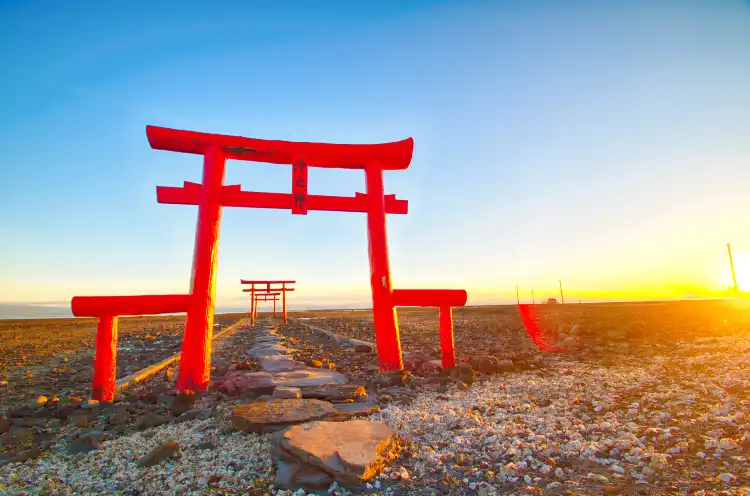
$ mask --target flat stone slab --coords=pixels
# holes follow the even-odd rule
[[[302,398],[324,399],[330,401],[335,401],[356,400],[361,397],[367,395],[364,386],[344,384],[345,385],[331,385],[302,388]]]
[[[275,373],[274,378],[275,382],[279,385],[294,387],[298,387],[319,386],[331,384],[345,384],[349,381],[343,374],[329,369],[305,368],[299,370]]]
[[[345,384],[349,381],[343,374],[327,369],[304,368],[299,370],[276,372],[242,372],[238,371],[230,373],[214,383],[217,389],[230,393],[235,391],[262,394],[271,394],[277,386],[301,387],[318,386],[330,384]]]
[[[353,417],[360,416],[367,416],[377,412],[381,409],[378,404],[366,402],[364,403],[347,403],[335,404],[333,405],[339,413]]]
[[[352,420],[343,422],[316,421],[294,426],[272,435],[270,441],[274,455],[285,460],[297,460],[300,465],[315,467],[329,474],[336,480],[344,484],[355,484],[374,478],[395,450],[394,433],[386,424],[380,421]]]
[[[276,398],[287,399],[294,399],[301,398],[301,389],[299,388],[283,386],[277,386],[274,390],[272,396]]]
[[[294,370],[306,368],[306,364],[295,360],[290,357],[277,355],[278,356],[267,356],[262,358],[261,365],[264,370],[270,372],[274,372]]]
[[[279,344],[266,344],[255,346],[248,350],[247,354],[252,357],[256,358],[277,355],[286,355],[290,353],[289,349]]]
[[[260,401],[247,404],[239,405],[233,409],[231,417],[232,424],[238,431],[262,433],[280,429],[291,425],[321,419],[336,414],[336,409],[329,403],[323,401],[311,399],[273,399],[266,401]]]

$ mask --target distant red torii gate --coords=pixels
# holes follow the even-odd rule
[[[273,316],[276,317],[276,304],[279,300],[278,299],[279,293],[269,293],[265,294],[259,294],[254,296],[255,305],[254,306],[254,310],[255,314],[254,318],[257,318],[258,302],[263,301],[263,302],[272,301],[273,303]]]
[[[396,306],[431,306],[440,308],[440,332],[444,367],[454,366],[452,307],[465,305],[467,298],[466,290],[392,289],[386,234],[386,214],[407,214],[408,202],[384,193],[383,170],[406,170],[412,159],[413,139],[381,144],[335,144],[265,140],[147,126],[146,133],[152,149],[202,155],[204,159],[202,185],[185,181],[183,187],[157,187],[157,201],[161,203],[198,205],[198,214],[190,291],[188,295],[157,295],[98,297],[74,297],[70,304],[75,316],[98,317],[97,352],[94,365],[94,398],[109,401],[114,395],[118,316],[182,312],[187,312],[177,388],[181,390],[204,390],[209,382],[221,210],[222,206],[289,209],[292,213],[305,215],[310,210],[360,212],[367,214],[367,222],[374,324],[380,370],[385,371],[403,369]],[[292,165],[292,194],[243,191],[240,185],[224,186],[226,159]],[[308,195],[307,171],[310,167],[359,169],[365,173],[366,193],[357,193],[352,197]]]
[[[274,301],[274,310],[273,308],[274,318],[276,315],[276,302],[278,301],[278,297],[281,293],[276,292],[274,293],[257,293],[251,296],[253,301],[252,312],[252,317],[251,321],[254,326],[254,322],[257,318],[257,311],[258,305],[256,304],[260,301]]]
[[[297,282],[293,280],[279,281],[262,281],[256,280],[254,281],[241,279],[241,284],[251,284],[251,289],[243,289],[243,292],[251,292],[251,302],[252,302],[255,294],[262,291],[271,292],[282,292],[282,303],[283,323],[287,325],[286,296],[286,291],[294,291],[294,288],[287,288],[286,284],[294,284]],[[251,309],[251,325],[254,326],[255,320],[255,311]],[[282,288],[272,288],[271,285],[277,285],[280,284]],[[267,287],[264,289],[255,287],[256,284]],[[274,316],[276,316],[276,312],[274,309]]]

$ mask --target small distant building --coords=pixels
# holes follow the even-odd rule
[[[558,304],[558,302],[556,298],[548,298],[545,303],[546,304]]]

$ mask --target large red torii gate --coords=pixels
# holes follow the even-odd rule
[[[465,305],[467,297],[466,290],[392,289],[386,234],[386,214],[407,214],[408,202],[384,193],[383,170],[407,170],[412,157],[413,142],[411,138],[399,142],[363,145],[296,142],[265,140],[147,126],[147,136],[152,149],[204,155],[202,185],[185,181],[183,187],[157,187],[157,201],[161,203],[198,205],[198,214],[190,291],[188,295],[165,295],[110,297],[74,297],[71,304],[74,315],[98,317],[97,354],[95,360],[94,396],[107,400],[114,395],[114,376],[117,339],[117,316],[178,312],[187,311],[178,384],[178,390],[205,390],[209,381],[221,210],[223,206],[288,209],[294,214],[306,215],[309,210],[360,212],[367,214],[367,222],[374,324],[380,369],[384,371],[403,368],[396,311],[396,306],[432,306],[440,308],[440,330],[444,367],[454,366],[452,307]],[[292,165],[292,194],[243,191],[240,185],[224,185],[226,159]],[[309,167],[357,169],[365,172],[366,193],[357,193],[352,197],[308,195],[307,175]]]
[[[294,288],[288,288],[286,284],[294,284],[297,282],[293,280],[270,281],[266,280],[256,280],[254,281],[241,279],[241,285],[251,284],[250,289],[243,289],[243,292],[251,292],[251,302],[253,302],[256,292],[282,292],[282,303],[283,323],[287,325],[286,296],[286,292],[290,291],[294,291]],[[255,318],[254,302],[251,311],[251,325],[254,326]],[[261,286],[267,286],[264,288],[255,288],[256,283]],[[277,285],[280,284],[280,288],[276,287],[272,288],[271,285]],[[274,309],[274,316],[276,315],[276,311]]]

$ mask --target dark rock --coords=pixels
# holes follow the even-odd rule
[[[373,346],[369,344],[365,344],[364,343],[360,344],[356,344],[353,349],[357,352],[362,353],[372,353],[373,351]]]
[[[0,466],[9,463],[22,463],[34,458],[36,458],[42,455],[44,450],[42,447],[35,447],[17,454],[16,453],[10,452],[3,454],[0,458]]]
[[[217,447],[215,443],[208,441],[204,441],[195,446],[195,449],[200,450],[213,450],[217,449]]]
[[[114,425],[121,425],[126,423],[130,420],[130,415],[126,409],[120,409],[107,417],[107,423]]]
[[[387,387],[401,387],[405,386],[408,382],[411,372],[407,370],[398,370],[392,371],[384,372],[378,380],[378,383]]]
[[[464,363],[460,363],[455,366],[450,368],[448,371],[450,377],[460,381],[470,386],[475,382],[476,378],[476,373],[470,365]]]
[[[29,418],[14,418],[12,421],[13,425],[23,427],[39,427],[43,426],[48,423],[48,418],[31,417]]]
[[[366,403],[349,403],[333,404],[337,411],[344,418],[370,415],[379,411],[380,407],[374,403]]]
[[[232,412],[231,419],[234,428],[246,432],[271,432],[290,425],[322,419],[336,414],[336,410],[330,403],[314,399],[274,399],[267,401],[257,402],[236,406]]]
[[[69,417],[69,420],[76,426],[82,426],[88,423],[92,418],[90,414],[85,411],[77,410],[78,411],[73,411]]]
[[[205,408],[201,409],[193,409],[189,410],[178,417],[176,421],[178,423],[194,420],[206,420],[210,418],[213,414],[213,410],[209,408]]]
[[[158,426],[167,423],[169,419],[164,416],[156,414],[146,414],[138,419],[135,425],[137,429],[146,429]]]
[[[334,385],[311,387],[303,388],[301,392],[303,398],[321,399],[331,401],[355,400],[366,395],[365,389],[362,385]]]
[[[173,456],[179,452],[179,444],[175,441],[170,441],[163,444],[155,449],[137,461],[138,465],[145,467],[149,467],[157,464],[160,462]]]
[[[179,393],[174,399],[170,407],[171,414],[175,416],[179,416],[186,412],[190,410],[194,407],[196,400],[196,396],[194,392],[189,390],[187,390]]]
[[[8,419],[4,417],[0,417],[0,434],[4,434],[8,432],[9,431],[11,427],[11,423]]]
[[[103,441],[106,435],[102,432],[98,431],[93,431],[81,435],[78,439],[73,440],[69,447],[68,452],[72,454],[85,453],[96,450],[100,447],[102,439]]]
[[[18,444],[33,438],[33,432],[30,428],[17,426],[12,428],[3,436],[2,441],[2,446],[10,446]]]

